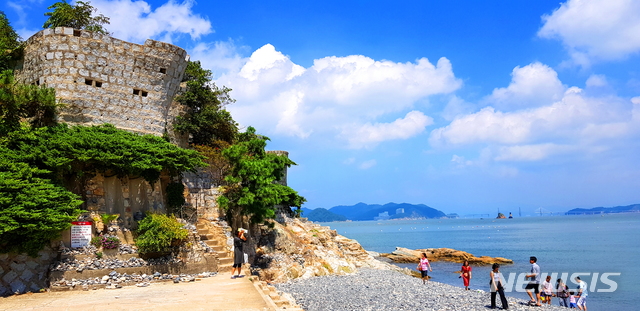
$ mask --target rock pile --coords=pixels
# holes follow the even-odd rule
[[[358,242],[337,234],[335,230],[298,218],[287,218],[285,225],[275,222],[272,229],[261,229],[260,235],[254,238],[258,239],[256,254],[252,272],[260,276],[260,280],[270,282],[285,282],[291,279],[336,274],[343,275],[352,273],[361,267],[367,267],[379,269],[385,269],[404,270],[395,266],[377,260],[364,250]]]
[[[81,288],[84,290],[102,288],[112,289],[124,286],[135,285],[141,287],[148,286],[151,282],[166,281],[172,281],[175,283],[196,281],[199,278],[206,278],[216,276],[218,272],[205,272],[197,274],[181,274],[177,275],[169,274],[162,274],[158,272],[149,275],[145,274],[140,275],[135,273],[131,274],[126,273],[122,274],[115,271],[111,271],[103,276],[99,277],[84,279],[75,279],[67,280],[63,279],[53,282],[50,287],[54,290],[58,290],[62,288],[69,289],[76,289]]]

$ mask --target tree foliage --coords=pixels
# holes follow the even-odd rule
[[[223,108],[234,101],[229,95],[230,89],[226,87],[219,88],[211,80],[211,71],[202,68],[200,62],[189,62],[185,71],[183,82],[186,82],[187,87],[186,91],[179,95],[176,99],[177,101],[188,108],[186,115],[177,117],[174,129],[181,133],[190,135],[190,143],[196,145],[206,145],[214,147],[220,147],[217,142],[225,142],[230,145],[235,141],[238,131],[238,126],[230,114],[230,113]]]
[[[44,23],[43,28],[70,27],[76,29],[82,29],[96,32],[104,34],[109,34],[103,26],[105,24],[109,24],[109,18],[101,14],[94,16],[92,14],[98,10],[89,4],[91,2],[76,1],[74,6],[70,4],[65,0],[63,0],[48,7],[49,10],[53,9],[53,11],[45,13],[44,15],[49,17],[47,21]]]
[[[111,125],[91,126],[76,126],[70,127],[65,124],[61,124],[56,126],[33,129],[26,128],[10,133],[4,142],[8,154],[0,155],[18,162],[24,162],[36,167],[51,171],[51,179],[60,182],[71,177],[81,176],[86,173],[99,172],[112,172],[122,177],[127,176],[140,176],[152,184],[159,178],[162,171],[166,171],[172,176],[177,176],[186,171],[195,171],[197,167],[206,165],[201,161],[203,157],[193,150],[184,149],[167,142],[160,137],[149,135],[141,135],[118,129]]]
[[[293,189],[278,182],[283,178],[286,168],[296,164],[285,156],[265,152],[266,142],[270,139],[255,133],[255,128],[249,127],[246,132],[239,135],[239,142],[223,150],[222,154],[232,165],[231,173],[225,179],[228,185],[223,190],[223,195],[219,197],[218,202],[220,206],[226,209],[231,216],[240,215],[249,216],[251,223],[259,223],[268,218],[274,218],[277,204],[289,207],[300,207],[306,200]]]
[[[59,237],[61,232],[69,227],[71,222],[82,212],[79,207],[82,203],[76,195],[59,186],[54,185],[49,180],[39,177],[49,172],[32,167],[25,163],[14,162],[0,155],[0,252],[25,252],[34,256],[53,239]],[[3,147],[0,147],[0,153],[6,153]]]
[[[42,86],[30,85],[23,84],[16,81],[12,71],[7,70],[0,73],[0,135],[5,135],[10,132],[19,129],[21,121],[29,121],[33,127],[39,127],[55,125],[57,116],[57,109],[60,105],[56,101],[54,89]]]
[[[16,60],[21,56],[21,44],[19,35],[18,35],[10,24],[4,12],[0,11],[0,72],[14,68]]]

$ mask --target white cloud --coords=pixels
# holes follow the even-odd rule
[[[196,60],[201,62],[203,68],[211,69],[213,74],[216,77],[228,72],[238,72],[246,61],[238,52],[238,49],[243,49],[246,47],[237,47],[232,39],[225,42],[203,43],[198,43],[195,47],[189,50],[189,54],[192,60]]]
[[[397,139],[406,139],[423,131],[426,126],[432,123],[432,119],[418,111],[407,112],[405,117],[388,124],[378,121],[413,108],[415,102],[430,95],[451,93],[460,87],[461,83],[453,74],[450,62],[443,57],[434,65],[424,58],[418,60],[414,63],[397,63],[389,61],[377,61],[361,55],[316,59],[313,66],[306,68],[292,62],[288,56],[276,50],[274,46],[268,44],[253,52],[249,58],[242,59],[243,65],[237,70],[228,70],[216,80],[216,84],[227,86],[235,90],[231,95],[238,101],[228,108],[238,122],[244,126],[252,125],[267,135],[276,134],[305,138],[314,135],[322,135],[326,140],[333,141],[337,136],[348,142],[352,148],[370,147],[383,141]],[[341,135],[347,128],[356,131],[358,135]]]
[[[128,0],[92,0],[91,5],[98,9],[98,13],[110,18],[110,24],[104,26],[115,37],[127,41],[141,43],[149,38],[160,39],[171,43],[175,37],[187,33],[192,39],[196,39],[213,31],[210,22],[193,11],[195,1],[189,0],[179,3],[171,0],[152,10],[150,3],[140,0],[136,1]]]
[[[362,125],[348,126],[342,132],[343,136],[347,138],[352,148],[359,149],[365,147],[371,147],[376,145],[381,142],[390,140],[405,139],[412,137],[423,132],[426,126],[433,124],[433,119],[418,111],[410,111],[404,118],[400,118],[390,123],[374,123],[376,124],[367,123]]]
[[[371,160],[365,161],[360,164],[359,167],[361,169],[365,170],[370,168],[376,165],[377,163],[377,161],[373,159]]]
[[[640,51],[640,1],[634,0],[569,0],[563,4],[551,14],[542,16],[544,24],[537,34],[541,37],[561,40],[568,50],[574,63],[583,66],[589,66],[593,61],[608,60],[617,60]]]
[[[536,62],[523,67],[515,67],[512,72],[512,80],[509,86],[505,88],[496,88],[491,95],[487,97],[488,101],[495,104],[497,108],[508,110],[546,105],[558,100],[562,97],[565,88],[558,78],[557,74],[554,70],[547,66],[538,62]]]
[[[495,161],[535,161],[544,159],[557,154],[572,152],[581,148],[589,149],[600,144],[605,145],[612,139],[620,139],[634,133],[637,129],[634,119],[635,111],[629,101],[615,96],[599,97],[590,97],[577,86],[566,89],[560,100],[544,106],[508,112],[499,111],[492,107],[486,107],[475,113],[459,116],[448,125],[431,131],[430,142],[434,147],[457,147],[476,144],[492,146],[497,146],[490,158]],[[601,76],[592,76],[587,84],[591,86],[601,85],[607,81]],[[634,106],[639,107],[640,100],[632,99],[638,102]]]
[[[559,145],[552,143],[545,143],[543,144],[526,145],[506,146],[500,147],[497,154],[494,159],[496,161],[538,161],[559,153],[570,151],[575,148]]]

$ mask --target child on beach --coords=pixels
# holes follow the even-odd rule
[[[569,308],[577,308],[576,301],[575,293],[572,291],[568,294],[570,294],[569,299],[570,305],[569,303]]]
[[[422,257],[417,267],[418,270],[421,271],[421,275],[423,282],[425,285],[427,280],[428,282],[428,270],[432,271],[429,261],[428,261],[426,253],[422,253]]]
[[[548,275],[545,280],[542,284],[543,291],[541,296],[542,296],[544,302],[550,305],[553,295],[553,287],[551,283],[551,277],[552,276]]]

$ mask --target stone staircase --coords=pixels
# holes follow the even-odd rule
[[[233,254],[228,250],[227,241],[227,237],[224,233],[224,229],[211,223],[204,219],[199,219],[196,225],[197,230],[201,240],[217,254],[218,262],[218,272],[227,272],[231,271],[233,264]]]
[[[292,296],[285,297],[286,294],[278,292],[275,287],[266,283],[266,282],[257,280],[257,278],[251,278],[250,280],[253,282],[256,289],[264,295],[266,301],[270,304],[272,304],[272,309],[278,310],[305,311],[300,306],[296,304]]]

